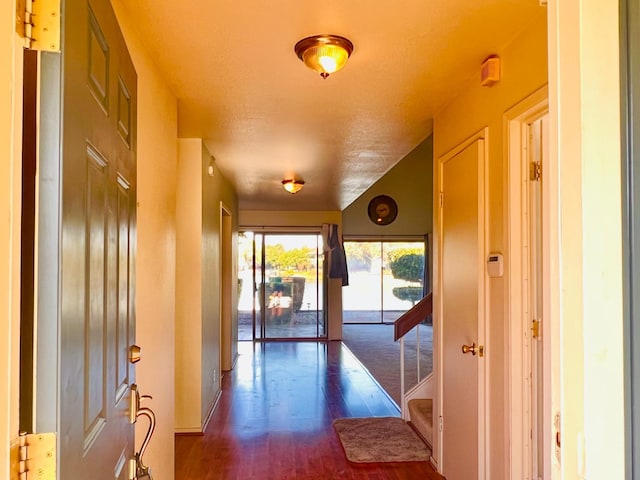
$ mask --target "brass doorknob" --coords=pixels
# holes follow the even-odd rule
[[[474,341],[471,346],[464,344],[462,346],[462,353],[465,354],[470,353],[475,356],[477,352],[476,353],[477,347]]]

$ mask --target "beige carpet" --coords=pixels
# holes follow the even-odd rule
[[[372,417],[370,418],[348,418],[336,419],[333,423],[334,427],[337,432],[348,460],[357,463],[404,462],[419,461],[428,461],[431,453],[428,448],[420,439],[416,433],[402,419],[395,417]]]
[[[382,387],[396,403],[400,406],[400,342],[393,342],[393,325],[382,324],[364,325],[344,325],[343,327],[343,343],[348,347]],[[432,326],[420,325],[420,373],[422,379],[432,371],[433,331]],[[405,338],[405,392],[417,383],[416,346],[416,337],[415,332],[410,332]]]

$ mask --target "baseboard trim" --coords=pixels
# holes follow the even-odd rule
[[[438,464],[433,455],[432,455],[429,460],[429,461],[431,465],[434,469],[438,475],[440,475],[443,479],[446,477],[442,477],[438,468]],[[433,453],[433,450],[432,451]]]
[[[203,434],[206,430],[213,414],[218,404],[221,397],[222,391],[223,390],[219,389],[214,400],[204,421],[201,430]]]
[[[200,427],[185,427],[175,428],[174,431],[175,436],[203,436],[221,397],[222,391],[220,388],[217,393],[215,398],[209,410],[205,419]]]
[[[233,358],[232,360],[232,364],[231,369],[233,370],[235,367],[239,358],[239,354],[236,350],[236,353]]]
[[[174,433],[175,436],[203,436],[204,432],[195,428],[193,429],[177,429]]]

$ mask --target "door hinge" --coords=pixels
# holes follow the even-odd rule
[[[137,463],[135,458],[131,458],[128,462],[128,480],[135,480],[136,478]]]
[[[443,207],[444,199],[444,193],[442,192],[440,192],[439,201],[441,209]]]
[[[540,181],[542,173],[541,168],[541,162],[531,162],[530,165],[530,180],[533,181]]]
[[[439,419],[439,431],[442,432],[443,430],[443,416],[440,416]]]
[[[56,433],[38,433],[32,434],[20,433],[19,456],[19,480],[56,480],[56,463],[57,459],[56,450]]]
[[[532,328],[531,326],[532,334],[532,338],[536,339],[541,337],[541,324],[540,320],[535,320],[535,318],[532,322]]]
[[[60,51],[60,35],[61,21],[60,19],[61,5],[61,0],[16,0],[16,31],[21,37],[25,38],[25,46],[29,49],[41,51]]]

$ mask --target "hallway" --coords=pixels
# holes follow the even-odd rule
[[[336,418],[371,416],[400,416],[397,409],[348,350],[339,342],[318,343],[312,342],[285,342],[258,344],[240,342],[238,362],[234,370],[224,377],[222,395],[204,436],[177,436],[176,441],[176,480],[235,479],[265,480],[270,479],[411,479],[418,478],[435,479],[439,477],[428,463],[382,464],[359,465],[348,463],[331,422]]]

